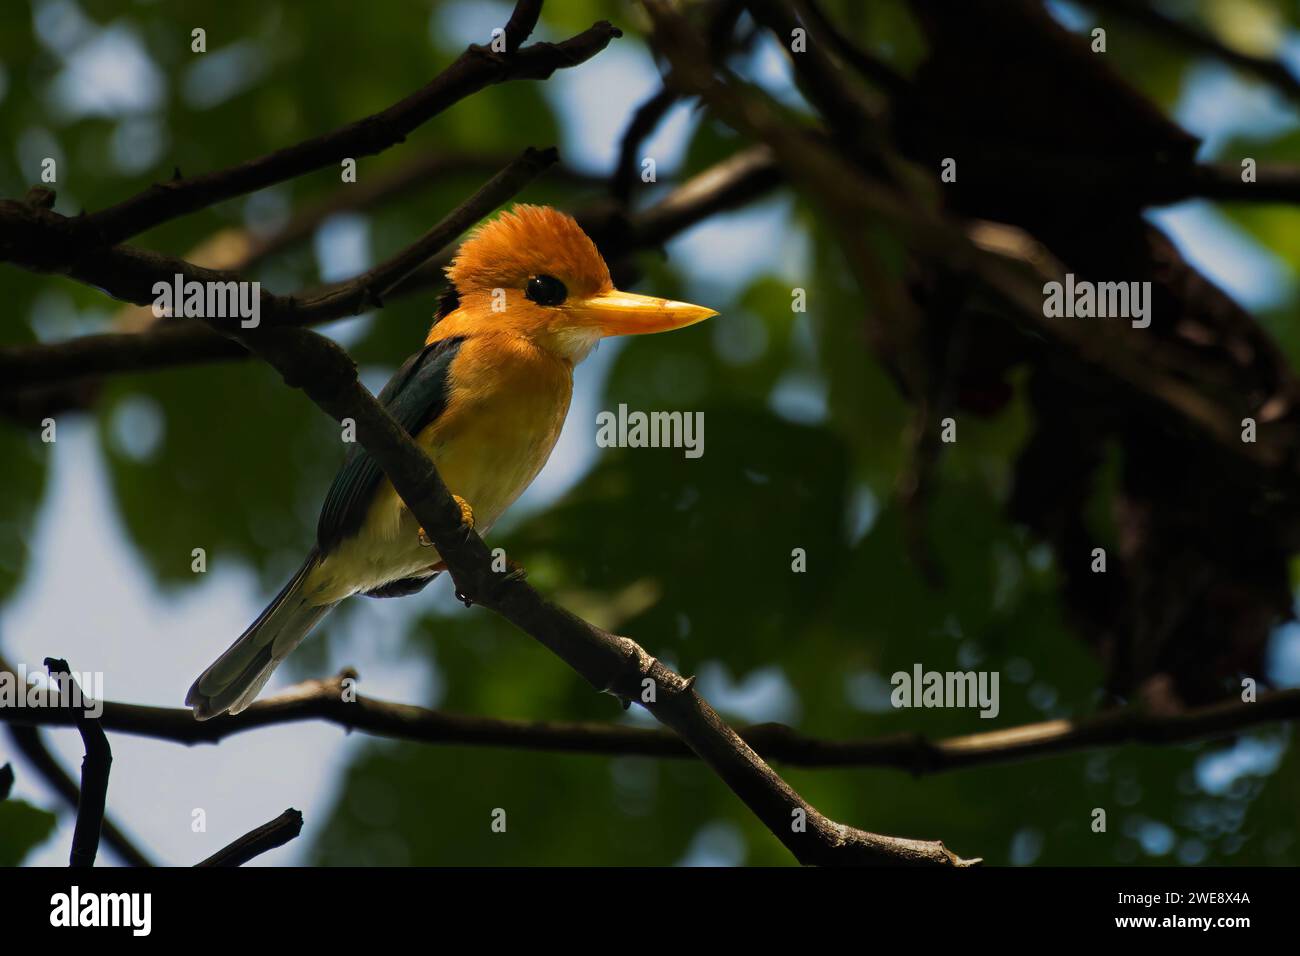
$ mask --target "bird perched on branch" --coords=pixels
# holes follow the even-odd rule
[[[573,368],[606,336],[660,332],[690,326],[717,313],[705,307],[617,291],[597,247],[572,218],[549,207],[521,205],[480,227],[464,242],[447,271],[448,285],[423,349],[403,363],[378,398],[432,459],[461,507],[466,524],[485,534],[539,473],[556,443],[570,403]],[[242,711],[254,700],[276,667],[337,603],[355,594],[384,597],[415,593],[445,568],[427,536],[373,459],[355,444],[330,488],[319,519],[316,545],[292,579],[234,644],[195,681],[185,700],[199,720]]]

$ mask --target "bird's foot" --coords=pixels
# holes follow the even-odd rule
[[[526,569],[521,565],[507,557],[506,562],[507,570],[504,572],[503,581],[522,581],[526,579],[527,575]]]
[[[461,512],[461,518],[464,529],[463,540],[468,541],[475,527],[475,519],[473,511],[469,503],[463,498],[457,495],[453,495],[453,498],[460,508]]]
[[[466,500],[458,495],[451,496],[459,507],[461,514],[461,520],[466,529],[466,539],[475,526],[475,520],[472,508]],[[422,526],[418,528],[418,537],[422,547],[431,547],[435,545]]]
[[[454,500],[460,508],[462,523],[470,529],[475,528],[475,520],[473,511],[469,503],[463,498],[457,495],[452,495]]]

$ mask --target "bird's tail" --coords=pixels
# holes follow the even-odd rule
[[[186,704],[192,707],[196,719],[205,720],[227,712],[238,714],[251,704],[280,663],[335,605],[308,605],[304,591],[306,579],[319,561],[314,550],[304,564],[248,629],[211,665],[198,678],[187,693]]]

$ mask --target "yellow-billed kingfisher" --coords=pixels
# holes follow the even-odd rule
[[[571,217],[548,207],[518,205],[472,232],[446,270],[448,282],[423,349],[403,363],[378,398],[432,459],[471,526],[484,535],[536,477],[556,443],[570,403],[573,369],[604,336],[660,332],[685,327],[717,314],[705,307],[617,291],[598,248]],[[358,445],[353,445],[329,490],[318,522],[316,544],[299,570],[255,621],[193,684],[185,700],[199,720],[248,707],[280,663],[336,604],[353,595],[396,596],[418,592],[444,567],[423,531],[373,459]]]

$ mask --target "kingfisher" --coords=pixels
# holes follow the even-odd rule
[[[598,249],[573,218],[548,206],[517,205],[472,231],[446,269],[447,282],[423,349],[406,360],[379,394],[379,400],[431,458],[461,509],[466,524],[484,535],[536,477],[554,449],[570,404],[574,369],[605,336],[664,332],[689,326],[718,314],[704,306],[618,291]],[[419,592],[445,567],[429,538],[368,452],[353,444],[328,491],[317,525],[316,543],[297,572],[241,636],[192,685],[185,700],[198,720],[242,712],[252,703],[278,665],[338,603],[356,594],[389,598]]]

